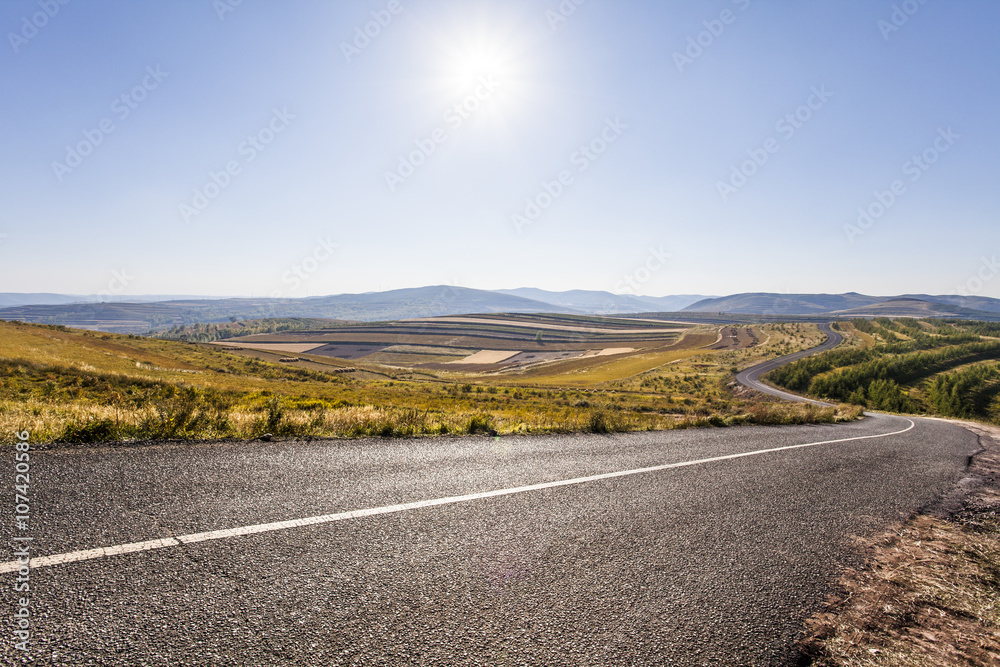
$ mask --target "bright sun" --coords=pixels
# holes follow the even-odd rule
[[[481,78],[491,78],[507,86],[524,75],[523,69],[526,47],[523,27],[508,14],[501,12],[481,13],[469,10],[441,23],[435,31],[434,37],[430,42],[433,46],[433,68],[438,85],[445,94],[452,96],[467,95],[480,84]]]
[[[484,50],[477,50],[459,57],[456,61],[454,68],[454,76],[456,80],[467,86],[473,85],[482,77],[490,77],[503,78],[506,70],[501,58]]]

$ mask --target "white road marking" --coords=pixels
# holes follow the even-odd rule
[[[516,494],[646,473],[685,467],[822,445],[888,437],[908,432],[916,426],[912,420],[908,420],[909,427],[892,433],[846,438],[785,446],[641,468],[477,493],[337,513],[186,535],[72,552],[30,559],[29,568],[45,567],[130,553],[172,547],[201,542],[360,518]],[[0,563],[0,574],[18,571],[24,565],[19,561]]]

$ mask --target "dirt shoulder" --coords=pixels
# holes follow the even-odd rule
[[[979,436],[983,450],[973,458],[966,478],[948,495],[897,529],[858,544],[869,558],[862,568],[847,571],[839,583],[841,591],[824,611],[808,621],[808,635],[799,644],[804,664],[848,666],[957,665],[1000,665],[1000,428],[976,423],[960,422]]]

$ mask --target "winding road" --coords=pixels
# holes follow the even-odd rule
[[[822,406],[830,406],[831,404],[811,399],[777,389],[761,382],[760,378],[767,373],[779,367],[806,357],[833,349],[843,341],[843,335],[833,330],[830,324],[821,324],[817,326],[828,338],[819,346],[793,354],[767,361],[744,370],[738,373],[736,378],[739,383],[753,389],[785,400],[797,402],[807,402]]]
[[[860,422],[838,425],[704,429],[622,434],[227,443],[66,449],[32,452],[31,637],[26,655],[10,639],[17,623],[10,611],[2,620],[4,664],[131,665],[795,665],[793,645],[805,619],[820,609],[841,567],[858,563],[850,538],[881,531],[937,498],[962,478],[968,457],[979,449],[976,435],[945,422],[875,415]],[[6,607],[13,610],[18,564],[12,560],[0,565]],[[4,521],[3,542],[13,545],[14,528]]]

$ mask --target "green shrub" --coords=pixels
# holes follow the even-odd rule
[[[497,432],[493,425],[492,416],[486,415],[484,416],[473,416],[470,420],[466,430],[470,434],[483,433],[496,436]]]
[[[602,433],[623,432],[631,430],[630,425],[626,419],[620,414],[603,410],[596,410],[590,414],[586,427],[586,430],[592,433]]]
[[[81,424],[73,423],[67,425],[62,433],[56,438],[56,442],[75,443],[89,443],[115,441],[121,438],[120,430],[114,420],[108,419],[92,419]]]

